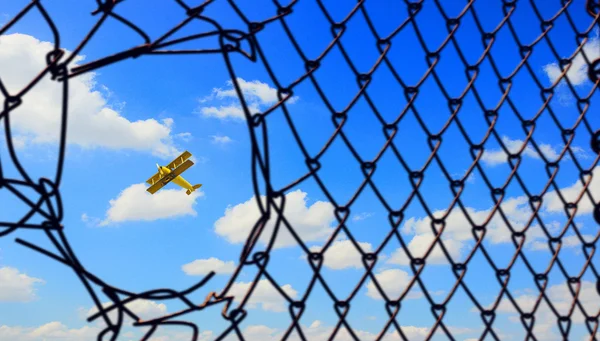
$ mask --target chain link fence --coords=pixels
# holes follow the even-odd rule
[[[384,299],[375,309],[385,309],[387,320],[376,339],[409,339],[398,318],[410,290],[418,288],[429,305],[434,322],[424,339],[437,336],[453,340],[457,337],[445,321],[447,306],[458,290],[466,294],[479,314],[483,328],[479,340],[501,340],[503,335],[494,325],[501,299],[507,300],[517,312],[527,340],[543,340],[534,333],[536,311],[543,302],[549,306],[555,318],[558,339],[570,340],[574,328],[585,328],[586,339],[597,340],[599,311],[588,311],[579,297],[583,273],[592,276],[600,295],[599,259],[594,257],[600,229],[595,225],[593,238],[584,238],[575,220],[581,202],[591,200],[595,220],[600,224],[600,205],[591,184],[600,149],[600,130],[593,126],[592,98],[598,95],[600,59],[585,48],[600,23],[600,4],[597,0],[579,1],[560,1],[560,9],[551,17],[540,14],[549,1],[501,0],[502,17],[493,30],[485,30],[475,6],[476,0],[463,1],[464,7],[456,17],[447,15],[442,0],[398,1],[405,9],[405,19],[385,36],[376,29],[376,20],[368,11],[365,0],[358,0],[341,21],[336,21],[324,1],[314,1],[328,22],[332,39],[316,58],[308,57],[288,23],[300,1],[294,0],[285,5],[273,0],[277,12],[266,20],[252,21],[235,1],[226,1],[245,24],[247,30],[229,29],[204,13],[216,0],[192,6],[181,0],[174,0],[173,5],[181,8],[184,19],[157,39],[152,39],[140,28],[118,12],[123,0],[98,0],[94,26],[74,50],[67,54],[61,47],[60,33],[42,0],[32,1],[0,29],[0,35],[5,34],[28,13],[37,11],[54,36],[54,49],[46,55],[46,68],[21,89],[9,88],[0,81],[4,105],[0,117],[3,123],[10,160],[2,160],[3,164],[12,163],[20,173],[21,179],[4,178],[0,167],[0,190],[9,192],[32,209],[18,221],[0,223],[0,236],[7,238],[17,229],[37,229],[53,243],[54,250],[46,249],[22,239],[16,242],[70,267],[86,289],[98,310],[88,321],[103,320],[107,327],[98,335],[98,340],[118,340],[126,315],[136,321],[135,326],[148,328],[143,340],[147,340],[163,326],[183,326],[194,331],[191,340],[199,340],[200,330],[196,324],[186,321],[186,314],[222,304],[222,317],[229,325],[215,339],[246,339],[240,325],[249,313],[246,307],[259,281],[267,279],[286,301],[289,309],[290,323],[282,339],[309,339],[300,322],[313,288],[321,286],[329,297],[338,321],[327,338],[334,341],[343,331],[352,340],[362,339],[347,318],[359,289],[369,280]],[[187,290],[159,289],[138,293],[116,288],[90,272],[79,261],[67,239],[68,231],[61,223],[64,213],[60,192],[69,119],[69,79],[123,60],[156,55],[211,54],[221,55],[241,104],[250,134],[252,158],[252,181],[261,215],[249,235],[241,253],[239,265],[226,286],[219,292],[212,292],[203,303],[189,298],[212,278],[213,272]],[[63,85],[59,159],[54,178],[33,179],[20,163],[11,134],[10,113],[26,101],[36,101],[26,95],[46,76]],[[308,246],[285,215],[286,193],[309,179],[314,179],[333,207],[337,223],[332,235],[318,252]],[[301,83],[311,85],[330,113],[335,131],[317,154],[310,154],[292,121],[288,103]],[[288,185],[275,189],[271,180],[267,119],[276,113],[284,116],[306,162],[306,173]],[[304,254],[313,274],[299,299],[290,297],[268,268],[277,234],[287,229]],[[325,253],[341,234],[346,235],[362,259],[364,274],[349,295],[341,297],[322,275]],[[365,177],[348,202],[338,202],[320,175],[321,159],[335,141],[342,141]],[[389,226],[375,226],[386,231],[382,242],[371,251],[364,251],[348,226],[353,204],[366,188],[371,189],[388,216]],[[262,30],[279,24],[305,66],[304,74],[289,84],[282,84],[259,42]],[[94,37],[99,28],[109,21],[118,21],[140,37],[141,45],[75,67],[71,66],[75,58]],[[278,102],[262,112],[253,112],[239,82],[232,56],[239,56],[264,67],[277,91]],[[378,121],[385,140],[375,158],[363,159],[343,130],[352,108],[358,100],[366,100],[371,116]],[[315,75],[333,50],[340,52],[356,83],[356,91],[345,108],[335,109]],[[374,270],[386,245],[396,240],[406,252],[412,275],[401,295],[391,298],[380,284]],[[380,160],[385,153],[393,155],[404,170],[397,178],[408,177],[412,189],[401,206],[391,204],[373,178]],[[369,70],[364,71],[355,65],[342,39],[350,22],[358,17],[366,22],[379,56]],[[401,88],[406,104],[395,109],[398,114],[394,120],[388,120],[381,114],[369,89],[377,70],[387,68]],[[491,306],[483,305],[463,279],[475,254],[481,254],[495,274],[501,289]],[[433,239],[423,255],[412,254],[405,237],[398,231],[407,218],[406,208],[416,201],[428,214]],[[401,69],[412,66],[389,57],[392,46],[402,49],[403,41],[396,36],[412,29],[425,58],[427,69],[416,83],[409,83],[401,77]],[[449,126],[458,127],[473,160],[462,177],[455,177],[442,161],[439,151]],[[402,133],[402,120],[409,116],[416,118],[417,128],[425,132],[430,152],[420,167],[410,167],[396,140]],[[435,247],[440,248],[455,278],[443,301],[437,300],[421,276]],[[460,210],[468,222],[474,245],[466,258],[458,263],[444,238],[449,214]],[[429,78],[434,80],[443,97],[425,100],[447,103],[448,112],[441,129],[432,132],[416,105],[423,85]],[[454,197],[442,215],[435,213],[420,189],[427,170],[437,164]],[[474,218],[461,197],[469,177],[476,173],[485,184],[494,203],[484,219]],[[524,310],[508,287],[513,266],[521,260],[538,288],[532,310]],[[453,67],[464,70],[468,83],[458,96],[452,96],[435,68],[452,45],[461,61]],[[488,177],[482,163],[488,140],[495,140],[504,152],[511,170],[503,185],[497,187]],[[531,265],[524,250],[528,229],[537,224],[541,228],[552,256],[544,272],[540,272]],[[503,220],[504,233],[514,244],[513,252],[503,255],[508,265],[502,266],[490,256],[484,241],[492,217]],[[180,301],[187,308],[164,317],[143,320],[124,305],[140,299]],[[439,46],[429,46],[417,21],[425,3],[434,4],[445,23],[447,34]],[[513,226],[502,204],[509,185],[518,186],[527,199],[532,212],[522,227]],[[545,42],[560,69],[550,87],[544,86],[529,59],[536,48]],[[541,97],[542,107],[519,111],[512,98],[517,74],[529,73],[538,88],[530,97]],[[540,117],[551,118],[565,145],[553,158],[547,157],[543,145],[532,138]],[[509,30],[522,61],[509,72],[501,72],[498,60],[505,57],[491,52],[500,30]],[[519,172],[524,155],[533,150],[545,164],[546,174],[539,174],[547,182],[541,191],[532,192]],[[527,137],[518,148],[509,145],[497,127],[502,107],[510,107]],[[552,269],[560,271],[572,297],[567,314],[561,313],[547,293],[549,274]],[[469,115],[484,117],[487,126],[483,139],[473,140],[464,123],[461,107],[468,94],[473,95],[480,111]],[[501,95],[495,106],[486,105],[480,94],[482,85],[476,82],[484,61],[491,64]],[[533,10],[531,25],[540,25],[540,34],[532,41],[522,41],[511,17],[526,1]],[[579,114],[573,125],[565,126],[550,105],[560,87],[570,94]],[[567,217],[563,225],[554,230],[543,221],[540,211],[549,192],[554,192]],[[570,159],[579,171],[579,192],[564,194],[556,180],[562,160]],[[582,268],[574,268],[559,258],[565,233],[574,232],[585,260]],[[476,30],[470,33],[481,38],[470,43],[482,46],[482,53],[473,60],[464,50],[469,48],[457,41],[456,33],[467,18],[474,21]],[[245,268],[255,268],[256,274],[244,297],[235,301],[229,290]],[[582,58],[584,75],[591,84],[589,93],[582,96],[568,76],[576,58]],[[576,134],[589,137],[589,145],[595,154],[591,167],[582,165],[573,144]],[[213,31],[172,38],[180,29],[197,20],[213,27]],[[214,37],[220,46],[213,49],[177,49],[182,43]],[[571,30],[559,41],[551,41],[550,33],[558,19],[567,21]],[[258,243],[268,222],[274,226],[264,248]],[[562,57],[557,47],[568,43],[578,46],[566,57]],[[114,302],[109,306],[101,306],[97,288]],[[584,316],[583,323],[575,327],[571,318],[576,311]],[[45,223],[35,224],[29,222],[34,215],[43,216]],[[580,32],[581,18],[587,18],[586,29]],[[116,311],[116,321],[108,316]]]

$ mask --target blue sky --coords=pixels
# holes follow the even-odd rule
[[[193,297],[200,303],[210,290],[220,291],[231,277],[248,232],[258,217],[251,182],[250,136],[221,54],[149,56],[126,60],[71,80],[69,143],[61,192],[66,211],[63,222],[70,242],[84,267],[112,285],[136,292],[165,287],[181,290],[197,283],[208,270],[218,274]],[[70,269],[13,242],[16,237],[53,249],[41,231],[20,230],[0,239],[0,334],[0,340],[87,340],[95,338],[103,322],[85,322],[94,304]],[[55,174],[59,107],[57,84],[44,79],[11,116],[19,157],[34,179]],[[38,13],[32,12],[0,38],[0,77],[14,92],[40,70],[53,37]],[[319,249],[337,224],[327,197],[311,178],[286,192],[286,216],[310,247]],[[472,162],[468,145],[455,123],[445,131],[439,155],[448,172],[456,179],[465,176],[466,186],[460,199],[473,219],[482,223],[493,206],[490,191],[477,169],[468,179],[465,174]],[[315,156],[334,131],[330,112],[308,79],[294,88],[294,98],[285,105],[309,154]],[[267,116],[272,185],[279,190],[302,176],[309,170],[280,108]],[[253,296],[242,329],[248,340],[276,340],[291,323],[287,308],[276,292],[261,282]],[[364,178],[359,164],[338,137],[321,159],[319,176],[338,205],[348,202]],[[352,206],[348,227],[365,252],[376,251],[390,230],[385,208],[368,187]],[[297,300],[303,295],[312,272],[301,249],[284,234],[271,254],[268,270]],[[365,272],[358,255],[342,233],[326,253],[323,275],[339,299],[344,299]],[[285,86],[305,73],[304,65],[279,23],[272,23],[258,35],[258,41],[279,82]],[[332,40],[329,25],[315,3],[300,2],[286,21],[307,58],[316,58]],[[382,126],[363,97],[350,110],[343,130],[363,160],[373,160],[385,142]],[[358,91],[355,78],[338,49],[332,49],[314,77],[335,110],[342,111]],[[94,2],[67,1],[43,4],[60,30],[61,46],[71,52],[93,24]],[[231,59],[250,110],[264,111],[276,103],[276,89],[260,58],[255,64],[235,54]],[[383,302],[367,279],[354,299],[347,319],[361,339],[374,339],[387,321]],[[133,21],[154,39],[185,18],[182,9],[169,1],[144,7],[132,1],[119,4],[117,13]],[[191,183],[203,183],[202,190],[189,197],[171,184],[153,197],[142,183],[155,172],[155,163],[165,164],[185,149],[193,153],[195,165],[184,174]],[[393,38],[388,57],[406,84],[415,85],[428,68],[422,48],[410,25]],[[406,171],[389,149],[382,155],[372,179],[390,206],[399,210],[412,190]],[[397,239],[383,247],[374,272],[387,294],[398,297],[413,275]],[[143,43],[138,36],[114,21],[107,21],[81,53],[79,65]],[[385,121],[395,120],[407,103],[402,89],[384,64],[376,70],[367,92]],[[366,73],[379,58],[375,39],[359,13],[349,23],[341,41],[357,69]],[[410,111],[400,122],[395,144],[411,170],[420,170],[430,153],[426,135]],[[301,322],[310,340],[326,339],[337,320],[331,300],[319,284],[311,295]],[[478,339],[483,328],[478,312],[461,288],[449,302],[445,323],[459,340]],[[420,87],[415,107],[432,133],[438,132],[450,116],[449,106],[431,75]],[[414,256],[422,256],[433,239],[426,211],[416,199],[408,205],[400,231]],[[414,287],[397,318],[409,339],[424,339],[434,321],[428,303]],[[464,280],[482,305],[491,305],[501,289],[487,261],[477,251]],[[457,206],[448,217],[442,240],[455,260],[465,260],[474,243],[469,224]],[[420,190],[429,210],[440,216],[453,199],[448,182],[435,161],[427,169]],[[526,68],[515,74],[509,97],[523,117],[532,118],[543,105],[539,90]],[[454,285],[454,277],[439,248],[435,248],[421,277],[437,303],[444,300]],[[446,46],[435,69],[450,96],[458,97],[468,82],[454,46]],[[506,267],[514,251],[507,228],[496,213],[483,243],[499,267]],[[407,17],[404,3],[388,1],[379,4],[367,3],[366,9],[382,38],[390,33]],[[501,187],[512,170],[496,139],[490,137],[480,164],[493,187]],[[546,158],[556,160],[565,144],[547,109],[537,120],[534,139]],[[548,44],[544,40],[535,46],[527,64],[543,86],[550,86],[561,72]],[[416,18],[420,32],[433,52],[448,34],[436,5],[430,0]],[[530,310],[540,291],[521,260],[516,261],[508,287],[523,309]],[[508,28],[499,31],[491,53],[502,76],[510,75],[522,58]],[[548,181],[543,159],[529,143],[518,171],[530,192],[540,193]],[[532,213],[523,190],[514,179],[506,190],[503,209],[514,227],[523,228]],[[526,136],[515,113],[506,103],[499,108],[496,132],[510,150],[519,149]],[[481,141],[488,126],[472,92],[465,96],[458,116],[472,141]],[[470,14],[466,14],[456,35],[462,53],[473,64],[483,52],[480,34]],[[510,19],[524,46],[534,41],[542,32],[530,4],[522,2]],[[562,125],[572,127],[580,114],[577,102],[562,81],[549,107]],[[524,338],[525,332],[510,301],[503,299],[493,328],[501,339]],[[537,223],[528,231],[525,252],[537,272],[544,272],[552,255]],[[503,93],[488,61],[484,61],[475,86],[486,108],[496,107]],[[555,182],[567,200],[576,200],[581,190],[574,160],[564,157]],[[577,43],[565,15],[559,16],[549,36],[561,58],[571,56]],[[559,257],[574,277],[585,264],[581,243],[569,227]],[[198,323],[204,340],[212,340],[226,328],[220,306],[188,317]],[[558,196],[550,188],[540,214],[546,227],[558,234],[567,220]],[[590,133],[580,124],[570,147],[581,167],[595,170],[596,157],[590,147]],[[228,28],[246,29],[226,1],[215,1],[203,13]],[[556,266],[550,273],[548,296],[564,314],[572,299]],[[590,200],[584,197],[574,222],[588,242],[598,237]],[[546,341],[557,337],[556,318],[543,302],[536,316],[535,334]],[[500,1],[493,4],[478,2],[474,6],[484,30],[492,31],[503,18]],[[578,54],[568,76],[582,98],[595,89],[586,77],[586,64]],[[142,302],[133,307],[141,316],[156,317],[182,309],[178,301]],[[595,277],[589,270],[582,275],[581,299],[590,315],[598,315],[598,294],[593,288]],[[8,193],[0,190],[3,222],[17,219],[24,207]],[[569,12],[579,31],[587,30],[592,21],[581,0],[572,2]],[[241,6],[252,20],[261,21],[277,12],[270,1],[263,6]],[[256,270],[246,266],[235,281],[233,293],[243,296]],[[187,329],[162,329],[155,340],[189,340]],[[335,21],[343,18],[356,2],[341,2],[336,6],[326,5]],[[588,335],[580,313],[575,313],[571,337],[576,340]],[[5,22],[27,4],[24,0],[0,6]],[[3,140],[0,155],[5,176],[16,177]],[[600,57],[596,30],[584,50],[591,60]],[[215,38],[184,44],[176,48],[217,48]],[[175,37],[210,30],[206,24],[191,23]],[[559,0],[538,9],[548,19],[559,10]],[[129,326],[119,340],[139,339],[142,332]],[[444,4],[449,17],[457,16],[464,4]],[[600,183],[594,179],[588,187],[596,199],[600,192]],[[594,112],[598,102],[595,90],[587,112]],[[598,127],[599,118],[586,114],[590,127]],[[598,266],[598,255],[590,261]]]

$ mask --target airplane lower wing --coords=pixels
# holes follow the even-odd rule
[[[159,181],[161,177],[159,171],[152,176],[152,177],[147,180],[146,179],[146,183],[151,184],[149,185],[153,185],[155,184]]]
[[[169,173],[164,175],[159,181],[155,183],[146,190],[152,194],[153,194],[166,185],[182,173],[193,165],[192,161],[188,159],[178,167],[173,170],[173,171]]]
[[[147,189],[148,192],[152,194],[153,194],[166,185],[169,182],[165,182],[159,181],[161,182],[157,182],[153,185],[148,188]]]

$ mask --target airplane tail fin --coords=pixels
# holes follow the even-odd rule
[[[187,195],[189,195],[194,191],[202,186],[202,184],[197,184],[196,186],[195,184],[191,190],[188,189],[186,192]]]

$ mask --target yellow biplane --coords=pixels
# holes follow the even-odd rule
[[[151,177],[146,182],[151,185],[147,190],[149,193],[153,194],[172,181],[176,184],[185,189],[187,189],[186,194],[189,195],[203,185],[200,184],[192,185],[184,179],[181,175],[184,171],[191,167],[194,163],[189,159],[192,155],[187,151],[186,151],[166,166],[161,166],[157,164],[158,172]]]

